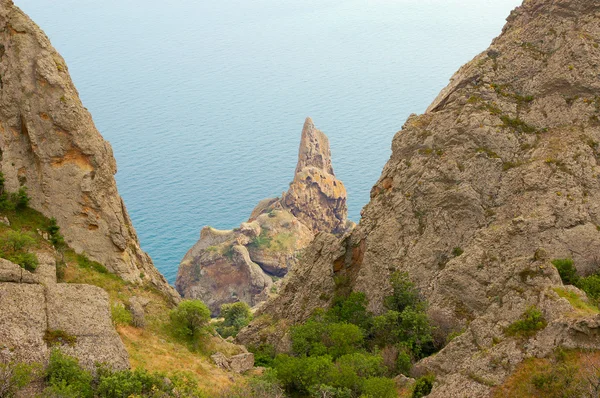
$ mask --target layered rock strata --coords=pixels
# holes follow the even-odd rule
[[[575,288],[563,286],[551,259],[572,257],[581,275],[600,271],[596,254],[600,249],[600,97],[600,2],[596,0],[526,0],[523,5],[512,12],[501,34],[488,49],[458,71],[423,116],[412,115],[392,142],[393,153],[371,193],[371,202],[364,208],[360,224],[351,234],[341,238],[321,234],[306,251],[303,261],[291,271],[277,300],[269,300],[259,311],[257,320],[238,336],[242,343],[270,342],[285,348],[285,326],[305,320],[316,307],[326,307],[334,293],[334,275],[344,275],[350,289],[366,293],[373,313],[381,313],[383,298],[390,293],[389,276],[395,271],[407,271],[429,302],[431,309],[466,331],[436,355],[419,363],[416,369],[437,373],[437,383],[430,397],[487,397],[526,357],[547,355],[557,347],[600,349],[600,316],[577,310],[556,292],[565,288],[585,302],[585,295]],[[503,330],[533,305],[541,309],[549,325],[525,342],[506,335]],[[265,319],[272,319],[281,326],[276,336],[267,334]]]
[[[48,217],[55,217],[68,244],[78,252],[85,252],[90,258],[103,264],[112,272],[131,282],[148,281],[177,300],[177,294],[154,267],[148,255],[141,250],[136,234],[123,202],[118,193],[114,177],[117,170],[111,147],[98,132],[88,111],[83,106],[69,75],[64,59],[53,48],[45,34],[10,0],[0,0],[0,146],[1,154],[0,167],[5,179],[6,190],[13,191],[25,186],[31,199],[30,205]]]
[[[248,221],[231,231],[219,231],[209,227],[202,228],[200,239],[185,256],[180,265],[177,278],[176,287],[183,297],[202,299],[216,315],[223,303],[242,301],[255,305],[267,299],[273,285],[273,277],[283,277],[296,265],[303,249],[308,246],[318,232],[339,233],[349,228],[347,221],[346,193],[343,183],[335,178],[331,162],[331,154],[327,137],[314,126],[309,117],[304,124],[295,176],[289,190],[280,198],[266,199],[260,202],[253,211]]]

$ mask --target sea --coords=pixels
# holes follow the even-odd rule
[[[410,114],[423,112],[460,66],[488,47],[492,39],[500,34],[505,19],[520,0],[79,0],[14,0],[45,32],[64,58],[84,105],[89,109],[100,132],[112,145],[118,166],[117,183],[144,248],[170,282],[174,282],[179,262],[197,240],[203,225],[229,230],[246,220],[260,199],[280,196],[293,178],[303,121],[309,115],[330,140],[335,174],[347,186],[349,218],[358,223],[361,209],[369,201],[369,194],[391,152],[391,140]]]

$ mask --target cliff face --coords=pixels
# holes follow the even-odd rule
[[[266,300],[272,288],[273,282],[271,277],[282,277],[297,264],[302,250],[308,246],[318,232],[338,233],[346,229],[346,192],[342,181],[336,180],[331,163],[331,154],[327,137],[314,126],[309,117],[304,124],[295,176],[289,190],[280,198],[266,199],[260,202],[253,211],[248,221],[233,231],[218,231],[206,226],[202,231],[200,239],[185,256],[180,265],[177,278],[176,287],[183,297],[202,299],[214,314],[218,314],[221,304],[240,301],[255,305]]]
[[[279,297],[266,303],[259,312],[270,315],[282,325],[305,320],[315,307],[328,306],[334,286],[333,276],[345,275],[352,290],[365,292],[375,313],[381,312],[383,297],[390,293],[389,275],[396,270],[406,271],[428,299],[431,308],[450,322],[461,325],[466,331],[435,356],[422,361],[417,367],[435,372],[439,379],[431,397],[487,396],[526,357],[548,355],[556,346],[600,349],[600,317],[579,312],[554,291],[563,286],[551,259],[572,258],[581,274],[599,271],[597,254],[600,249],[600,143],[600,24],[600,0],[527,0],[511,14],[502,33],[489,48],[459,70],[423,116],[412,115],[393,139],[393,152],[371,194],[371,202],[364,208],[360,224],[351,235],[338,239],[322,234],[307,250],[305,258],[288,277]],[[524,345],[504,335],[503,330],[533,305],[541,308],[549,325]],[[258,320],[238,336],[243,343],[267,339]],[[568,288],[584,299],[585,295],[575,288]]]
[[[176,299],[178,295],[154,267],[150,258],[142,251],[123,202],[118,193],[114,177],[117,170],[111,147],[99,134],[88,111],[83,107],[71,80],[65,62],[52,46],[43,32],[20,10],[9,0],[0,0],[0,131],[1,169],[6,179],[6,188],[13,192],[25,186],[31,199],[30,205],[49,217],[55,217],[69,245],[79,252],[83,252],[126,280],[133,282],[149,281]]]

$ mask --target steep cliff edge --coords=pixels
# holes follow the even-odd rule
[[[491,47],[459,70],[423,116],[412,115],[393,139],[393,152],[371,194],[371,202],[364,208],[360,224],[352,234],[339,239],[322,233],[307,250],[304,260],[292,271],[276,299],[270,300],[258,311],[281,325],[276,336],[267,336],[261,316],[237,337],[246,344],[269,340],[284,348],[284,326],[305,320],[315,308],[329,306],[337,276],[344,276],[349,288],[366,293],[373,311],[380,314],[384,297],[390,293],[389,277],[394,270],[406,271],[430,303],[430,309],[466,330],[436,355],[419,363],[418,368],[436,373],[439,378],[431,397],[460,397],[489,396],[526,357],[544,357],[558,347],[600,349],[600,316],[580,311],[557,293],[564,288],[551,259],[571,257],[582,275],[598,271],[600,208],[600,79],[600,0],[527,0],[511,14],[501,35],[493,41]],[[525,342],[505,334],[506,327],[520,318],[531,305],[541,309],[548,325]],[[574,295],[585,301],[585,294],[572,287]]]
[[[331,162],[331,153],[328,139],[320,130],[316,129],[312,120],[307,118],[303,127],[297,165],[295,175],[288,191],[279,198],[265,199],[256,206],[248,220],[235,230],[221,232],[208,226],[202,229],[200,239],[186,254],[179,267],[176,286],[183,297],[202,299],[216,315],[222,304],[240,301],[255,305],[268,299],[273,283],[271,276],[282,277],[297,264],[302,252],[319,232],[340,233],[351,227],[347,222],[346,192],[343,183],[335,178]]]
[[[83,107],[69,75],[65,62],[52,46],[43,32],[20,10],[9,0],[0,0],[0,128],[1,168],[7,189],[14,192],[25,185],[31,200],[30,205],[47,216],[56,218],[68,244],[76,250],[105,265],[113,272],[131,282],[148,281],[177,300],[177,294],[154,267],[148,255],[142,251],[123,202],[118,193],[114,177],[117,170],[111,147],[99,134],[88,111]]]

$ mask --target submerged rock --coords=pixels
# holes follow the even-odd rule
[[[243,301],[253,306],[265,301],[273,288],[273,278],[283,277],[297,264],[302,252],[319,232],[342,233],[348,226],[347,219],[346,192],[342,182],[336,179],[333,173],[328,137],[314,127],[313,121],[309,117],[304,124],[295,176],[289,190],[281,198],[264,199],[256,206],[247,222],[241,224],[239,228],[229,231],[219,231],[209,227],[202,228],[200,239],[185,256],[179,267],[176,286],[183,297],[201,299],[208,305],[214,315],[218,314],[221,304]]]

